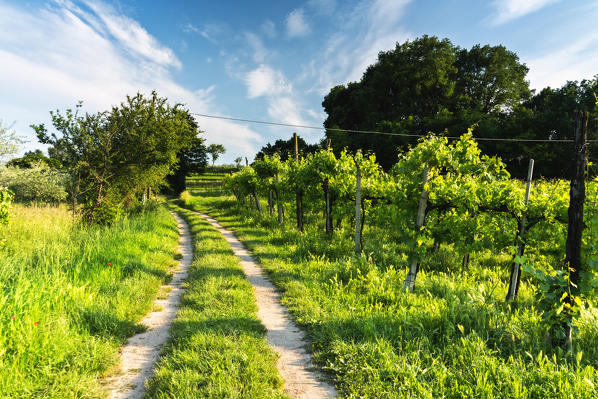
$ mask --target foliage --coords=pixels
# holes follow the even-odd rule
[[[12,199],[13,196],[11,191],[0,185],[0,225],[6,224],[8,221],[10,215],[10,211]],[[5,237],[0,236],[0,246],[3,242]]]
[[[502,46],[475,46],[469,50],[459,48],[446,39],[441,40],[436,37],[424,36],[414,40],[399,44],[392,50],[379,53],[377,62],[367,68],[360,81],[332,88],[322,104],[328,115],[324,127],[371,131],[390,131],[403,134],[424,134],[431,131],[457,135],[476,122],[482,130],[487,120],[493,123],[511,110],[516,108],[531,95],[525,78],[528,68],[519,62],[517,55]],[[353,152],[359,149],[373,151],[386,171],[394,164],[397,148],[404,149],[415,141],[407,138],[326,130],[326,136],[338,154],[344,148],[348,148]]]
[[[598,313],[592,302],[580,311],[578,319],[579,330],[573,359],[545,345],[544,326],[535,301],[536,279],[523,278],[518,303],[504,304],[505,271],[511,260],[510,253],[485,249],[475,250],[471,265],[462,267],[460,252],[451,244],[443,245],[436,251],[427,251],[423,254],[419,288],[415,294],[404,294],[401,289],[410,248],[403,243],[401,232],[376,219],[366,227],[363,256],[353,256],[351,226],[338,228],[333,236],[325,236],[317,223],[308,223],[303,234],[296,231],[292,219],[284,225],[274,224],[268,217],[236,204],[231,198],[215,189],[199,196],[186,196],[185,206],[209,213],[225,226],[234,226],[236,236],[245,243],[283,293],[282,299],[295,319],[307,332],[313,343],[314,360],[333,378],[341,396],[382,398],[437,397],[456,398],[471,397],[514,398],[547,397],[566,398],[570,397],[591,398],[596,396],[598,353],[596,349]],[[529,259],[537,262],[537,266],[555,264],[562,257],[552,231],[559,225],[533,230],[533,240],[543,247],[540,255],[530,247]],[[321,218],[321,208],[307,216]],[[376,208],[389,207],[383,200]]]
[[[31,168],[32,166],[41,162],[49,168],[60,169],[61,165],[57,159],[48,157],[39,149],[34,151],[29,151],[24,154],[23,157],[15,158],[11,159],[6,165],[11,166],[22,168]]]
[[[139,93],[132,97],[128,96],[124,102],[109,111],[79,116],[80,103],[73,112],[70,108],[63,114],[59,111],[51,112],[55,133],[49,133],[44,125],[33,126],[41,143],[50,144],[49,155],[59,160],[69,174],[69,192],[75,209],[78,200],[83,204],[83,216],[87,221],[108,223],[126,206],[133,204],[150,189],[156,190],[165,183],[165,177],[171,173],[179,161],[178,156],[192,145],[198,133],[197,127],[189,113],[178,105],[171,106],[154,91],[148,98]]]
[[[221,144],[210,144],[207,148],[207,152],[211,155],[212,159],[212,164],[213,166],[215,162],[219,157],[219,156],[225,153],[226,151],[225,147]]]
[[[294,156],[295,146],[294,139],[290,138],[289,140],[284,140],[280,139],[276,140],[274,144],[268,143],[262,147],[255,157],[255,161],[260,160],[266,155],[271,156],[278,154],[281,160],[285,162]],[[308,144],[304,139],[297,135],[297,144],[299,155],[304,157],[319,150],[321,146],[314,144]]]
[[[41,162],[31,164],[28,168],[23,168],[12,166],[0,167],[0,186],[4,186],[13,192],[15,201],[27,203],[38,204],[44,203],[49,204],[56,204],[65,200],[67,196],[65,186],[67,178],[65,173],[53,168],[48,167],[46,164]]]
[[[5,126],[2,120],[0,120],[0,162],[6,157],[12,155],[17,152],[19,144],[20,144],[24,141],[21,138],[17,136],[15,131],[10,131],[10,127]]]
[[[204,139],[199,137],[194,137],[189,147],[180,151],[177,157],[179,160],[178,164],[174,167],[174,172],[166,177],[169,185],[167,192],[177,195],[186,189],[185,182],[186,175],[201,173],[205,170],[207,163],[207,150]],[[190,119],[189,124],[199,133],[198,127],[193,119]]]

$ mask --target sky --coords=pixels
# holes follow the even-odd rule
[[[527,77],[532,88],[559,87],[569,80],[592,79],[598,72],[598,0],[378,0],[228,1],[72,0],[32,1],[0,0],[0,121],[25,139],[20,152],[42,147],[36,140],[30,125],[40,123],[51,126],[49,110],[66,110],[83,100],[83,110],[91,113],[106,110],[138,92],[149,94],[153,90],[173,103],[184,103],[190,112],[228,117],[322,127],[326,115],[320,103],[332,87],[360,79],[367,66],[375,63],[378,52],[392,50],[396,44],[427,34],[449,39],[456,45],[469,48],[476,44],[504,45],[531,69]],[[252,158],[266,142],[290,138],[294,130],[312,144],[324,137],[321,130],[271,126],[196,116],[207,143],[222,143],[228,151],[217,161],[230,164],[237,156]]]

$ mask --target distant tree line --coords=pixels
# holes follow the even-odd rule
[[[400,44],[392,50],[379,53],[377,62],[367,68],[360,81],[333,87],[321,103],[328,115],[324,124],[326,128],[388,132],[407,134],[425,134],[432,132],[449,136],[458,136],[474,125],[474,137],[554,140],[573,139],[573,110],[578,109],[590,111],[596,120],[595,94],[598,90],[598,79],[569,82],[560,88],[546,88],[536,93],[530,89],[526,76],[529,68],[520,61],[517,55],[503,46],[476,45],[467,50],[454,45],[450,40],[428,35]],[[537,173],[546,177],[568,177],[568,162],[562,162],[571,158],[572,144],[480,141],[480,148],[486,153],[499,156],[505,161],[510,172],[516,176],[523,176],[530,156],[536,159]],[[353,152],[359,149],[375,153],[381,165],[386,169],[396,162],[397,149],[403,151],[416,143],[416,138],[378,135],[327,130],[325,137],[330,140],[336,154],[346,148]]]

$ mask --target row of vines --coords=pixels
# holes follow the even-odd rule
[[[366,221],[376,228],[392,229],[409,247],[409,271],[403,289],[413,291],[421,257],[443,244],[448,244],[462,254],[464,266],[469,262],[471,254],[481,250],[512,253],[513,260],[508,299],[516,299],[521,267],[539,282],[538,300],[547,328],[557,338],[564,338],[566,326],[584,304],[584,300],[594,295],[598,287],[598,214],[597,210],[598,186],[596,180],[588,185],[584,216],[585,226],[582,249],[583,264],[580,288],[573,293],[568,290],[571,270],[563,264],[539,265],[527,260],[523,251],[527,248],[546,246],[546,241],[557,240],[548,244],[553,248],[564,248],[569,202],[569,182],[561,180],[534,180],[528,202],[526,198],[526,182],[511,178],[501,159],[482,154],[471,134],[467,133],[452,143],[445,137],[428,136],[408,151],[398,156],[398,161],[386,174],[373,155],[342,153],[337,158],[332,151],[324,149],[304,157],[294,157],[283,163],[278,155],[268,156],[225,178],[224,186],[242,205],[256,208],[257,212],[263,213],[261,199],[266,198],[269,214],[276,214],[279,223],[284,223],[286,209],[294,209],[298,230],[303,231],[306,210],[316,210],[323,215],[322,225],[328,235],[334,234],[335,225],[350,222],[355,230],[355,251],[362,249],[362,232]]]

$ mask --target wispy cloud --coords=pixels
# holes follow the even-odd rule
[[[538,90],[548,86],[555,88],[560,87],[569,80],[575,80],[590,79],[598,74],[596,67],[598,64],[598,54],[594,51],[598,46],[598,34],[591,34],[586,37],[560,49],[553,51],[548,54],[526,60],[527,59],[523,59],[530,68],[528,75],[531,87]]]
[[[276,27],[275,23],[269,19],[267,19],[261,26],[262,31],[267,37],[271,38],[275,38],[277,34]]]
[[[109,108],[123,100],[126,94],[147,93],[154,89],[172,102],[182,102],[193,112],[223,114],[227,111],[215,106],[216,89],[212,86],[206,89],[192,90],[175,83],[169,71],[182,65],[173,51],[160,43],[137,22],[116,12],[107,5],[98,2],[90,3],[89,11],[84,11],[67,2],[62,2],[40,8],[21,8],[17,6],[0,5],[0,85],[2,92],[0,99],[0,116],[9,122],[16,121],[15,129],[34,143],[28,124],[48,121],[48,110],[71,107],[83,99],[85,108],[91,112]],[[225,121],[202,119],[199,123],[209,141],[223,143],[229,150],[229,156],[252,154],[262,141],[261,135],[244,125]]]
[[[250,32],[246,32],[245,37],[252,51],[253,59],[256,63],[262,63],[265,61],[268,54],[269,53],[262,41],[256,34]]]
[[[312,9],[319,15],[330,15],[336,10],[337,4],[337,0],[308,0],[307,5]]]
[[[516,19],[539,10],[552,3],[557,2],[561,0],[494,0],[492,4],[496,10],[496,14],[492,18],[492,22],[497,25]]]
[[[337,33],[328,39],[320,57],[315,58],[308,64],[304,66],[304,79],[316,79],[316,84],[310,89],[322,95],[327,93],[333,86],[351,81],[359,80],[367,66],[375,62],[380,51],[393,49],[397,42],[402,42],[411,35],[402,27],[400,21],[410,0],[398,0],[394,1],[376,0],[374,1],[364,1],[341,17]]]
[[[257,68],[249,72],[246,76],[245,81],[247,88],[247,92],[248,98],[255,98],[263,96],[277,96],[284,93],[289,93],[292,91],[292,87],[281,71],[275,70],[268,66],[262,64]]]
[[[287,31],[287,35],[290,37],[300,37],[309,35],[311,32],[311,28],[305,19],[304,10],[302,9],[296,9],[289,13],[286,19]]]

